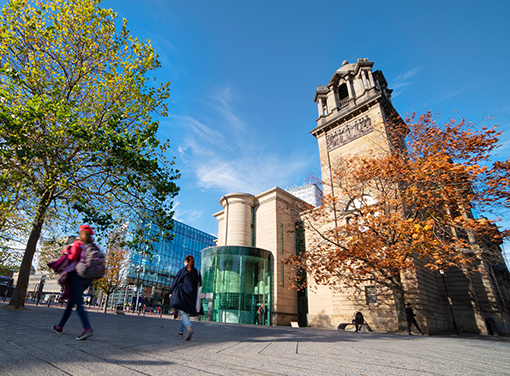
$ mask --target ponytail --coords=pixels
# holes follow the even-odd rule
[[[187,255],[185,258],[186,263],[187,261],[187,268],[190,273],[193,269],[194,269],[195,265],[194,257],[190,255]]]

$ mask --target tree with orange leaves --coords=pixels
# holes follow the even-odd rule
[[[307,239],[306,251],[287,260],[295,267],[292,285],[298,289],[303,269],[316,284],[360,286],[368,282],[385,286],[393,292],[400,329],[405,328],[403,272],[423,267],[432,270],[442,270],[455,266],[470,274],[469,269],[479,268],[484,270],[483,265],[501,260],[500,250],[486,245],[502,242],[510,233],[507,229],[498,229],[495,222],[482,217],[474,218],[473,209],[479,214],[494,214],[509,208],[510,161],[491,161],[501,134],[495,127],[476,129],[474,124],[452,119],[441,125],[430,112],[418,117],[414,113],[404,122],[394,121],[386,126],[390,147],[389,152],[344,157],[332,163],[331,171],[319,182],[325,191],[320,207],[305,212],[301,215]]]
[[[124,247],[112,247],[107,250],[105,260],[105,275],[100,279],[93,282],[95,288],[103,292],[106,296],[104,311],[106,313],[110,295],[124,282],[124,275],[129,253]]]

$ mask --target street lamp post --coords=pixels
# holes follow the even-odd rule
[[[137,288],[137,297],[135,307],[135,309],[139,310],[138,309],[139,300],[140,294],[140,290],[139,279],[140,273],[142,270],[142,266],[140,265],[134,270],[138,273],[137,276],[137,280],[136,284]]]
[[[443,283],[445,290],[449,307],[455,332],[458,337],[459,335],[452,307],[453,304],[451,299],[449,296],[445,279],[444,274],[444,270],[439,270],[440,273],[442,277]]]
[[[129,288],[129,281],[127,277],[126,279],[125,292],[123,302],[123,309],[124,311],[127,304],[127,300]]]

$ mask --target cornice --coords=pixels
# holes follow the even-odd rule
[[[361,114],[369,109],[373,105],[377,103],[383,104],[383,106],[391,111],[396,113],[396,111],[392,105],[386,97],[381,92],[356,105],[344,113],[340,112],[334,116],[334,117],[323,124],[310,131],[311,134],[317,138],[320,133],[326,132],[332,128],[342,124]]]

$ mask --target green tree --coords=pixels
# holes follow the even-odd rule
[[[0,248],[0,275],[5,275],[10,276],[12,273],[17,271],[21,262],[22,253],[3,248]]]
[[[6,216],[8,212],[25,214],[29,221],[26,247],[15,292],[9,304],[17,308],[23,306],[31,264],[41,232],[49,217],[63,224],[68,216],[94,225],[96,230],[105,231],[150,210],[160,231],[151,234],[151,238],[143,237],[143,227],[139,227],[135,239],[140,247],[148,248],[159,236],[169,238],[172,225],[172,199],[179,191],[174,182],[180,175],[171,167],[175,161],[164,157],[169,145],[157,139],[158,123],[153,117],[166,115],[166,100],[169,95],[169,83],[157,84],[148,74],[161,65],[149,41],[143,43],[129,34],[126,19],[118,31],[115,25],[116,14],[110,9],[99,8],[100,0],[12,0],[3,7],[0,23],[0,186],[9,186],[2,198],[10,198],[9,210],[2,210],[1,215]]]

